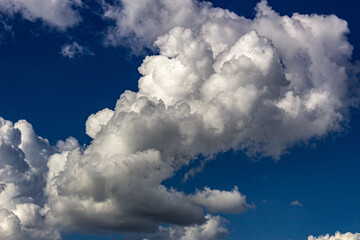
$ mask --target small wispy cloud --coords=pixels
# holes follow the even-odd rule
[[[64,57],[73,58],[79,56],[89,55],[94,56],[95,54],[88,48],[81,45],[76,42],[74,42],[70,44],[66,44],[62,46],[60,54]]]
[[[297,206],[301,207],[304,205],[302,203],[297,200],[293,201],[290,203],[290,206]]]

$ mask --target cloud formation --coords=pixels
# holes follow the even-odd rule
[[[22,17],[28,20],[33,21],[40,19],[50,25],[58,28],[62,30],[75,25],[81,21],[81,18],[79,14],[73,7],[81,7],[82,3],[81,0],[19,0],[2,0],[0,3],[0,13],[2,12],[11,15],[18,13],[22,15]]]
[[[354,234],[349,232],[344,234],[340,233],[341,232],[336,232],[335,234],[330,236],[329,234],[322,236],[317,237],[311,236],[308,237],[308,240],[360,240],[360,233],[354,233]]]
[[[297,206],[301,207],[304,205],[302,203],[297,200],[293,200],[295,201],[290,202],[290,206]]]
[[[89,146],[83,147],[72,137],[53,146],[35,134],[30,124],[23,120],[15,124],[1,119],[0,146],[0,178],[1,182],[0,205],[0,237],[14,239],[59,239],[61,230],[105,233],[114,231],[152,232],[155,239],[222,239],[227,233],[220,216],[211,216],[206,213],[238,213],[253,207],[235,186],[232,192],[205,187],[189,194],[164,185],[163,181],[173,177],[176,171],[200,157],[209,158],[231,149],[243,151],[250,156],[270,156],[277,159],[290,147],[341,129],[341,124],[347,119],[347,112],[352,103],[348,89],[350,77],[347,70],[353,49],[345,37],[348,32],[347,23],[335,16],[306,15],[280,16],[263,1],[257,5],[255,19],[246,19],[226,10],[212,7],[210,3],[188,0],[182,1],[124,0],[120,5],[105,5],[105,16],[115,20],[115,24],[108,32],[108,42],[117,45],[127,38],[150,47],[153,42],[158,54],[146,57],[140,67],[139,92],[125,91],[117,102],[114,110],[105,109],[91,115],[86,122],[86,133],[93,139]],[[70,56],[81,48],[73,45],[64,52]],[[159,226],[170,223],[169,227]]]
[[[156,232],[152,234],[148,234],[144,237],[143,235],[139,234],[131,234],[125,235],[125,240],[171,240],[216,240],[223,239],[227,236],[228,232],[223,219],[218,216],[205,215],[206,222],[202,225],[184,226],[186,227],[178,226],[174,226],[166,227],[160,226]]]
[[[66,57],[72,59],[76,57],[78,57],[86,55],[94,56],[94,53],[87,48],[82,46],[76,42],[72,42],[71,44],[66,44],[62,46],[60,54],[64,57]]]
[[[0,220],[0,238],[5,240],[30,239],[60,239],[60,234],[50,226],[47,226],[44,220],[45,213],[43,208],[46,200],[43,190],[46,184],[45,179],[48,170],[47,163],[49,156],[54,152],[54,148],[49,145],[48,141],[36,135],[30,124],[25,121],[19,121],[14,125],[10,122],[0,118]]]
[[[234,188],[233,191],[226,191],[212,190],[207,187],[202,191],[198,191],[190,197],[193,202],[205,207],[208,212],[215,213],[239,213],[247,209],[253,207],[246,204],[246,197],[239,193],[237,187]]]

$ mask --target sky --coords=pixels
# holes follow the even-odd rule
[[[237,1],[109,0],[2,0],[0,7],[0,239],[10,240],[31,239],[125,239],[216,240],[220,239],[269,240],[360,240],[360,161],[360,128],[359,95],[360,57],[359,2],[355,0],[309,1],[299,0]]]

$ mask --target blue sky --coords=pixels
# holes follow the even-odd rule
[[[174,171],[174,176],[162,182],[168,189],[173,188],[185,194],[193,194],[196,189],[208,188],[232,191],[236,185],[239,192],[246,196],[247,204],[254,206],[239,214],[225,213],[213,214],[222,216],[226,221],[228,234],[225,239],[241,239],[294,240],[307,239],[309,235],[317,236],[338,231],[357,233],[360,228],[360,164],[359,160],[360,148],[360,117],[358,108],[346,105],[347,112],[345,120],[339,121],[342,128],[339,132],[330,130],[318,137],[311,136],[292,143],[283,150],[279,161],[270,156],[260,157],[249,157],[246,153],[246,149],[218,151],[213,156],[198,173],[184,182],[182,179],[187,172],[201,165],[203,157],[182,166],[179,170]],[[2,28],[0,34],[0,117],[15,123],[23,118],[32,125],[37,135],[47,139],[53,147],[60,140],[64,140],[71,136],[77,139],[84,150],[93,140],[86,134],[85,123],[90,115],[106,108],[114,109],[116,102],[125,90],[138,91],[138,80],[141,76],[138,70],[146,55],[155,55],[159,53],[145,44],[146,50],[134,53],[128,39],[112,45],[104,44],[107,28],[115,23],[111,19],[103,18],[100,3],[90,0],[82,2],[88,7],[77,7],[82,21],[65,29],[59,29],[55,24],[48,24],[45,18],[36,18],[32,21],[27,20],[18,12],[11,16],[6,10],[0,11],[0,21],[8,26],[10,30]],[[360,6],[357,0],[309,1],[299,1],[268,0],[269,4],[278,14],[291,16],[295,12],[302,14],[334,14],[347,22],[350,32],[347,36],[350,43],[354,48],[350,62],[354,63],[360,59],[360,31],[358,27]],[[64,240],[81,239],[121,239],[124,232],[110,232],[109,235],[93,234],[88,229],[99,227],[91,225],[80,228],[66,225],[60,229]],[[227,9],[252,20],[255,16],[255,7],[258,1],[215,0],[210,2],[216,7]],[[76,42],[89,51],[71,58],[61,55],[62,46]],[[130,38],[141,49],[143,45]],[[356,89],[351,84],[347,88]],[[296,200],[300,204],[290,204]]]

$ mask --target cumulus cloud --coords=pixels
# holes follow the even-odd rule
[[[251,207],[246,203],[246,197],[239,192],[237,187],[234,188],[233,191],[228,191],[212,190],[207,187],[202,191],[197,190],[196,194],[191,196],[192,201],[206,208],[208,212],[215,213],[239,213]]]
[[[46,225],[44,221],[44,215],[43,208],[46,201],[43,189],[45,186],[45,176],[47,172],[47,162],[50,155],[54,153],[54,149],[49,145],[48,141],[36,135],[30,124],[25,121],[19,121],[14,125],[10,122],[0,118],[0,220],[0,238],[5,240],[30,239],[60,239],[60,235],[58,231]]]
[[[244,151],[250,156],[270,156],[277,159],[291,146],[341,129],[341,124],[347,117],[347,111],[351,104],[348,91],[350,77],[347,70],[353,47],[346,40],[348,30],[346,22],[334,16],[306,15],[280,16],[263,1],[258,4],[256,17],[252,20],[241,17],[224,9],[213,8],[210,3],[193,1],[128,1],[124,0],[121,5],[106,5],[106,16],[114,19],[116,24],[108,33],[108,40],[114,45],[125,39],[134,39],[147,45],[153,42],[159,54],[146,57],[140,67],[139,92],[125,91],[117,102],[114,110],[105,109],[91,115],[86,122],[86,133],[93,139],[89,146],[83,147],[73,138],[58,142],[55,147],[50,147],[47,141],[37,136],[27,122],[22,121],[13,125],[3,119],[2,142],[0,153],[1,181],[5,184],[0,196],[3,216],[8,219],[3,225],[4,235],[21,228],[20,234],[33,234],[26,239],[56,239],[57,229],[70,231],[109,232],[113,231],[152,232],[157,240],[161,234],[166,240],[173,234],[173,239],[221,239],[227,233],[219,216],[211,216],[206,213],[238,213],[255,206],[250,205],[236,187],[231,191],[204,188],[189,194],[163,185],[163,181],[170,178],[182,167],[199,158],[206,159],[231,149]],[[39,237],[40,232],[44,234],[54,234],[53,238]]]
[[[349,232],[344,234],[340,233],[341,232],[337,232],[333,235],[325,234],[327,235],[317,237],[311,236],[308,237],[308,240],[360,240],[360,233],[354,233],[354,234]]]
[[[72,59],[72,58],[81,56],[88,55],[94,56],[94,53],[87,48],[80,45],[76,42],[74,42],[70,44],[66,44],[62,46],[60,54],[64,57],[66,57]]]
[[[95,138],[97,132],[98,133],[100,131],[102,126],[107,125],[107,124],[113,116],[114,112],[113,110],[107,108],[100,111],[95,114],[91,114],[88,118],[86,122],[86,134],[91,137],[94,138]]]
[[[81,7],[82,3],[81,0],[19,0],[2,0],[0,3],[0,12],[10,15],[12,15],[16,13],[20,13],[24,18],[28,20],[33,21],[40,19],[50,25],[58,28],[62,30],[75,25],[81,21],[81,18],[77,10],[74,9],[74,7]]]
[[[85,149],[79,147],[53,155],[49,161],[49,172],[46,190],[50,212],[48,217],[52,224],[62,224],[68,227],[77,228],[89,227],[108,230],[154,231],[159,223],[168,223],[177,225],[204,224],[204,209],[208,212],[240,212],[249,207],[244,198],[236,189],[228,192],[206,188],[190,195],[163,186],[161,182],[171,177],[180,168],[199,156],[208,157],[230,149],[242,150],[250,155],[279,157],[286,149],[294,144],[325,135],[331,131],[339,130],[341,122],[346,118],[346,111],[349,106],[347,99],[347,76],[345,67],[353,49],[344,36],[348,31],[346,22],[334,16],[303,15],[295,14],[292,18],[279,16],[263,1],[258,6],[255,20],[243,19],[225,10],[213,8],[209,5],[187,1],[183,4],[191,3],[197,10],[186,11],[195,15],[201,10],[208,18],[200,23],[194,23],[189,27],[176,27],[156,39],[155,44],[160,54],[146,57],[139,70],[142,75],[139,81],[139,92],[127,91],[120,96],[114,111],[106,109],[90,116],[86,124],[87,132],[93,139],[92,144]],[[228,29],[227,34],[214,34],[214,29]],[[135,8],[133,17],[147,15]],[[137,25],[131,25],[132,34],[139,35]],[[155,10],[159,1],[149,2]],[[166,10],[170,3],[163,2],[162,8]],[[153,22],[150,26],[163,26]],[[129,4],[129,8],[141,5]],[[145,42],[154,40],[143,38]]]

